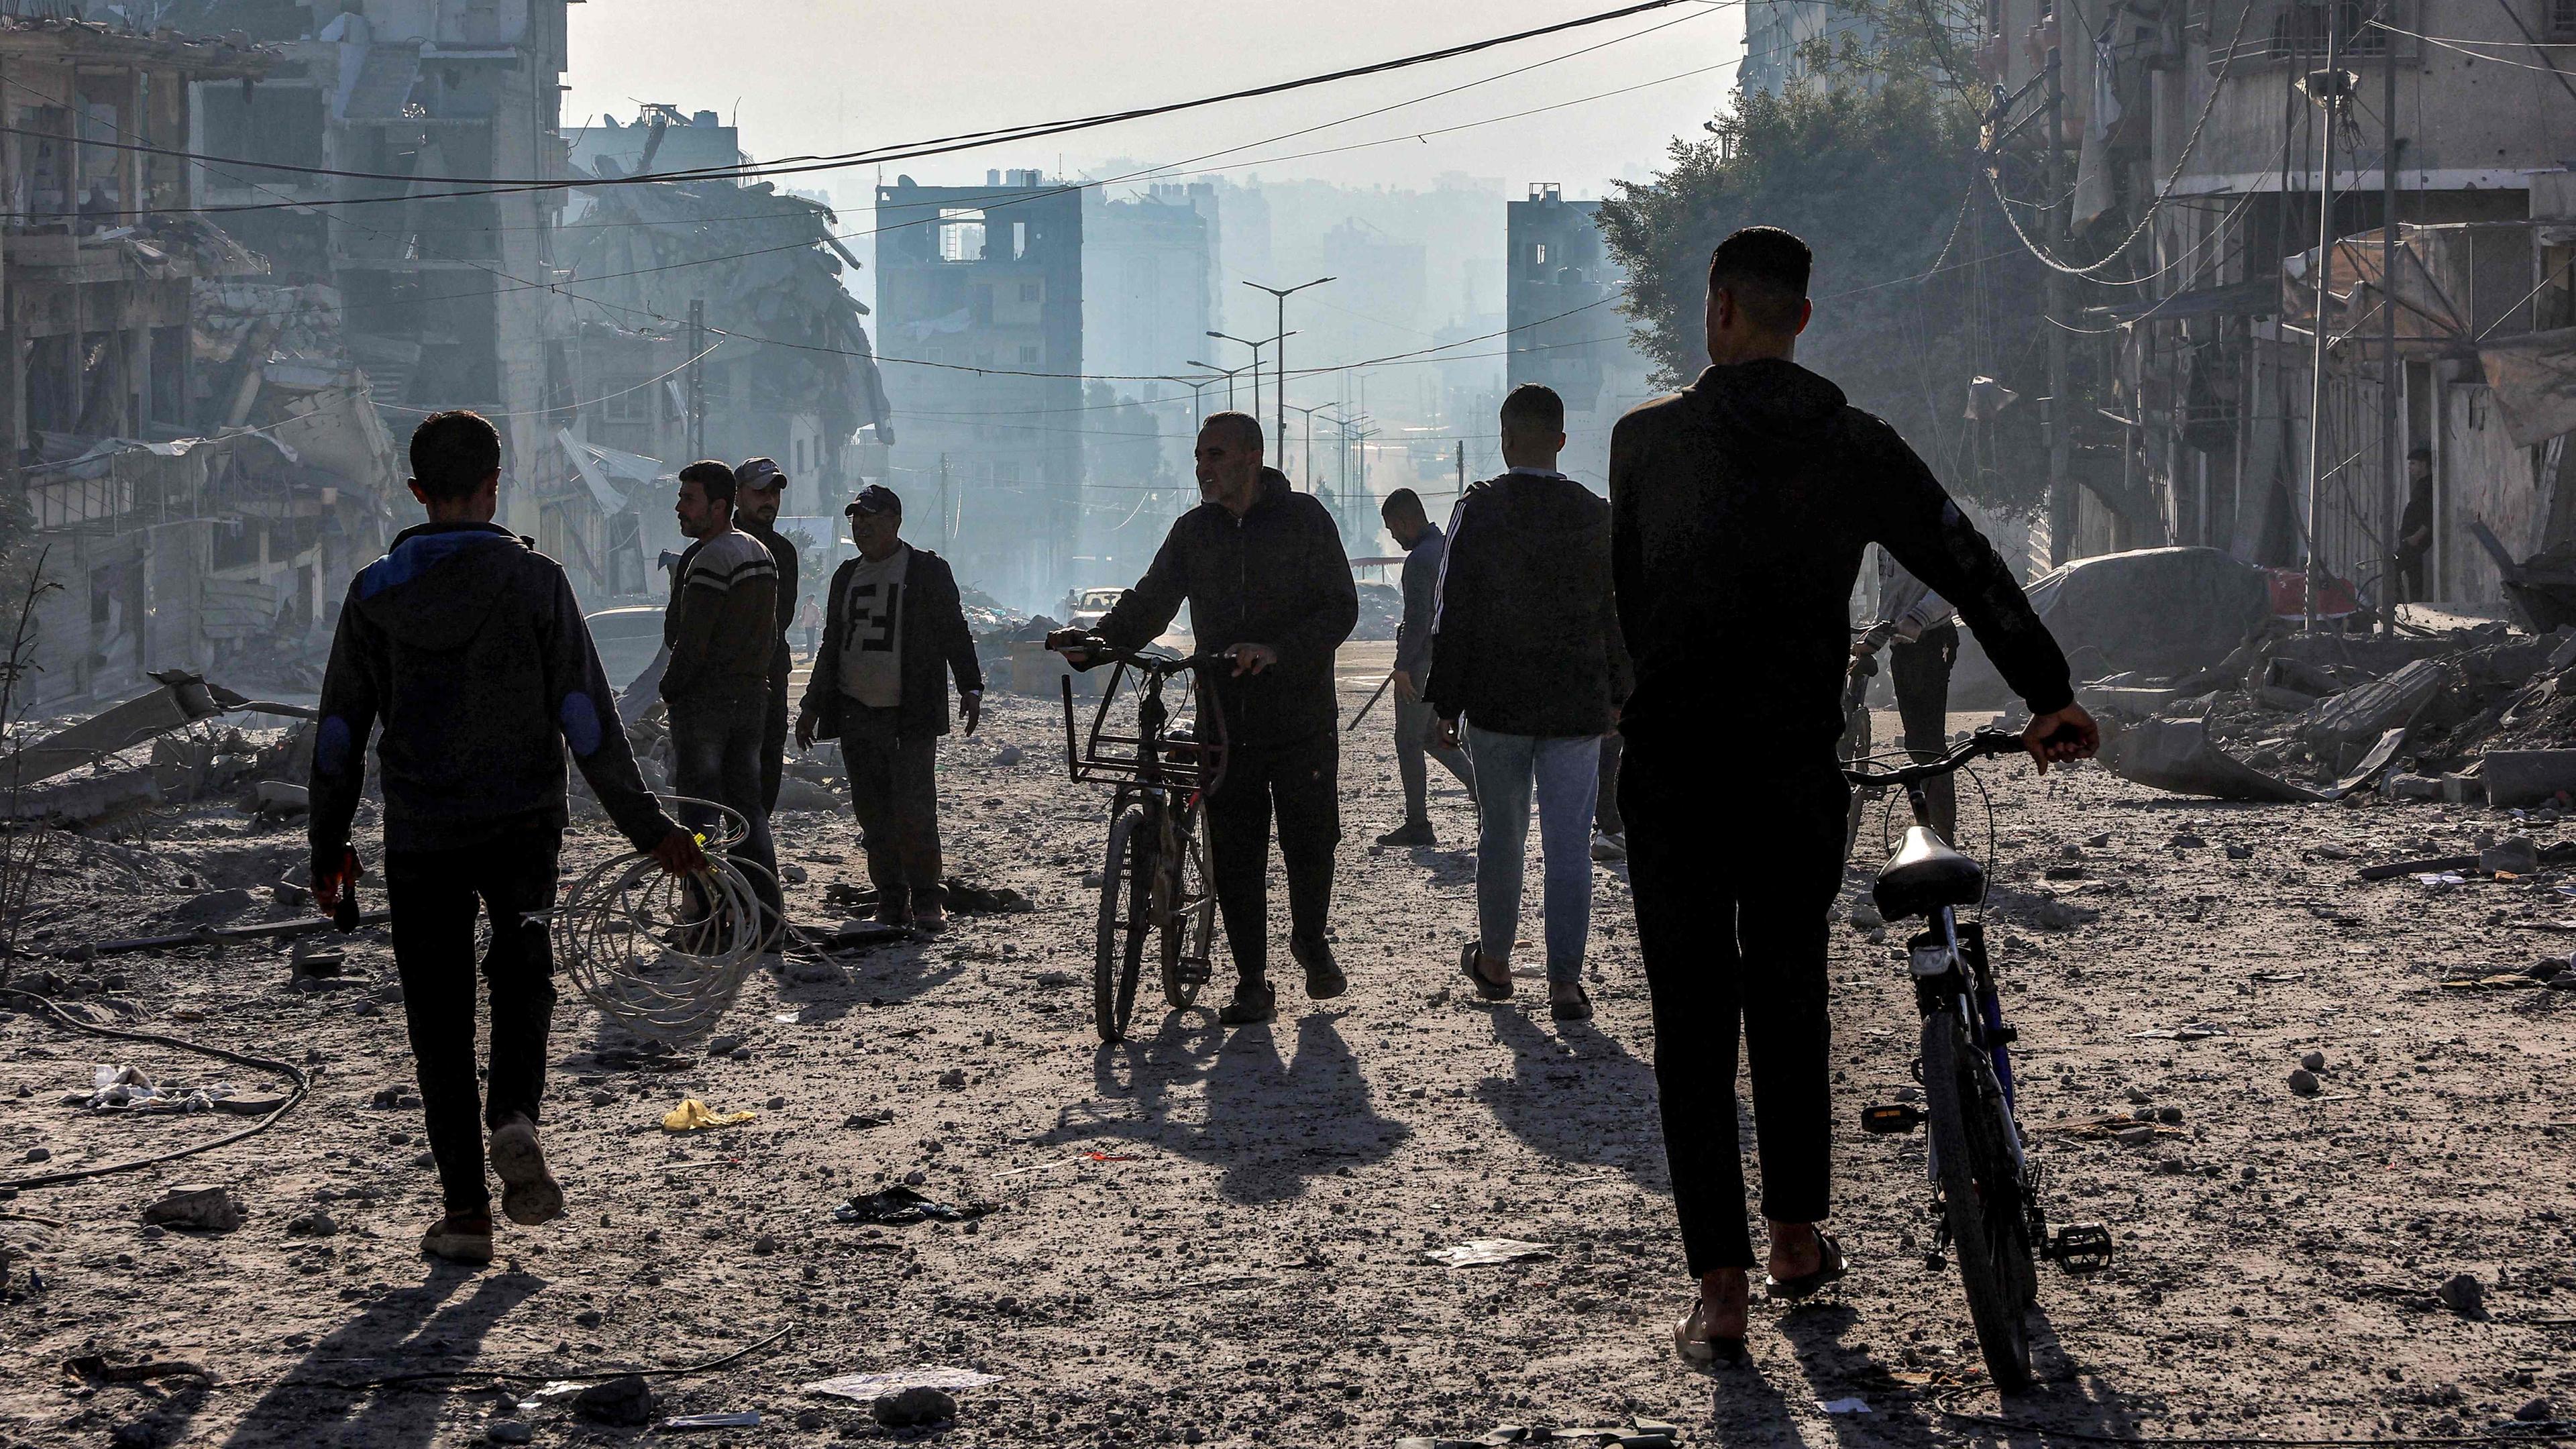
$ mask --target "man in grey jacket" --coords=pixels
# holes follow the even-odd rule
[[[1472,802],[1475,795],[1475,776],[1465,752],[1434,738],[1434,713],[1421,694],[1430,667],[1433,612],[1447,542],[1445,532],[1430,520],[1417,493],[1401,487],[1387,496],[1380,511],[1389,533],[1408,552],[1401,573],[1402,604],[1391,685],[1394,694],[1395,748],[1405,810],[1404,824],[1377,837],[1379,846],[1428,848],[1437,842],[1427,811],[1427,756],[1438,761],[1467,788]]]

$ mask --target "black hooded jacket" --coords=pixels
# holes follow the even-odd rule
[[[386,555],[360,571],[348,588],[324,682],[310,787],[309,833],[317,864],[337,864],[360,796],[368,737],[378,724],[387,851],[454,849],[476,845],[525,824],[562,828],[566,821],[566,747],[621,833],[643,851],[676,828],[643,784],[579,606],[560,565],[505,529],[489,523],[430,523],[402,531]]]
[[[1694,738],[1773,742],[1800,764],[1826,762],[1843,726],[1839,693],[1849,655],[1849,602],[1866,545],[1875,542],[1960,612],[2005,680],[2037,713],[2061,709],[2073,699],[2067,662],[2001,559],[1891,426],[1846,402],[1837,386],[1789,361],[1761,360],[1707,369],[1688,389],[1631,410],[1614,429],[1610,468],[1614,575],[1619,621],[1635,666],[1635,687],[1622,713],[1621,732],[1637,742]]]
[[[1232,743],[1254,747],[1289,744],[1335,728],[1337,715],[1333,668],[1335,651],[1357,624],[1357,592],[1336,524],[1318,499],[1295,491],[1276,469],[1263,468],[1257,500],[1240,520],[1214,501],[1203,503],[1176,521],[1145,575],[1102,620],[1096,632],[1116,648],[1132,651],[1150,642],[1169,626],[1186,600],[1198,651],[1212,654],[1239,643],[1267,644],[1278,653],[1278,663],[1257,674],[1239,676],[1217,669],[1214,684]]]
[[[1631,682],[1611,595],[1609,504],[1563,475],[1510,472],[1468,488],[1454,512],[1435,605],[1425,697],[1443,719],[1464,716],[1478,728],[1505,734],[1547,737],[1595,736],[1607,732]]]

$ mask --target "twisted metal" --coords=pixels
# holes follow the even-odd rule
[[[670,876],[648,854],[630,854],[604,862],[566,889],[550,920],[555,958],[586,999],[612,1023],[640,1038],[684,1046],[711,1035],[784,922],[766,922],[752,877],[758,866],[727,855],[749,835],[748,821],[727,806],[690,797],[666,796],[665,806],[698,807],[719,817],[713,834],[702,838],[710,868],[687,877]]]

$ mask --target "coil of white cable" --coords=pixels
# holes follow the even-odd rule
[[[627,854],[599,865],[563,891],[550,923],[556,960],[582,994],[608,1021],[640,1038],[683,1046],[710,1037],[783,923],[766,922],[752,877],[760,867],[727,854],[749,834],[742,815],[713,801],[663,796],[665,807],[687,807],[719,817],[718,835],[701,837],[709,869],[689,876],[672,876],[647,854]]]

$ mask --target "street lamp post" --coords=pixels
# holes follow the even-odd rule
[[[1205,335],[1209,338],[1234,342],[1247,346],[1253,352],[1250,368],[1254,375],[1254,396],[1252,406],[1253,415],[1257,420],[1261,407],[1261,389],[1260,350],[1274,342],[1284,342],[1284,338],[1265,339],[1258,341],[1237,337],[1217,331],[1208,331]]]
[[[1193,395],[1194,432],[1203,422],[1203,411],[1201,407],[1202,390],[1216,381],[1215,376],[1195,379],[1171,375],[1160,375],[1157,380],[1171,381],[1191,388]],[[1195,366],[1205,366],[1205,364],[1191,363]]]
[[[1244,284],[1273,295],[1277,306],[1274,341],[1277,345],[1273,361],[1277,401],[1276,424],[1284,443],[1285,381],[1284,342],[1289,333],[1284,324],[1285,299],[1294,292],[1335,280],[1331,275],[1284,289],[1270,287],[1246,280]]]
[[[1314,416],[1317,412],[1341,406],[1337,400],[1325,404],[1303,407],[1288,404],[1286,409],[1300,412],[1304,420],[1304,438],[1302,454],[1306,470],[1312,475],[1312,431]],[[1308,491],[1312,491],[1313,479],[1310,475]],[[1328,425],[1336,420],[1327,418]]]
[[[1230,411],[1235,407],[1234,380],[1235,376],[1248,368],[1242,367],[1226,369],[1199,360],[1187,360],[1187,365],[1202,368],[1212,373],[1222,375],[1226,380],[1228,388],[1227,406]]]

